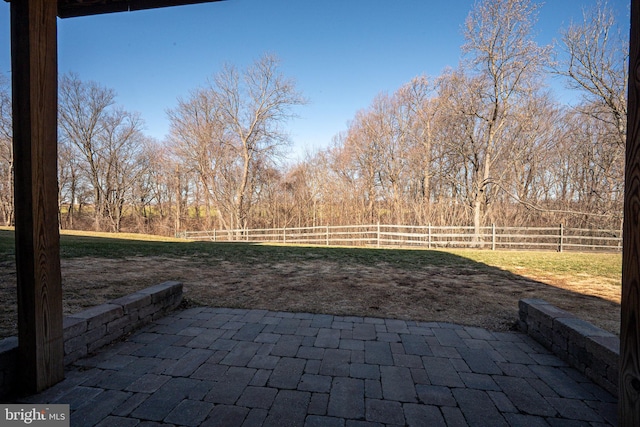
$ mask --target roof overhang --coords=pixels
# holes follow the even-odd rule
[[[58,0],[58,16],[62,18],[101,14],[106,13],[130,11],[185,5],[211,2],[220,0]]]
[[[74,17],[99,14],[140,10],[192,4],[205,3],[225,0],[58,0],[58,17],[63,18]],[[13,0],[17,2],[22,0]],[[9,2],[12,0],[5,0]]]

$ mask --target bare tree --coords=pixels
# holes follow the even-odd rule
[[[91,194],[90,183],[83,172],[82,163],[82,158],[78,156],[74,146],[67,141],[63,140],[58,143],[58,180],[59,202],[59,212],[62,228],[74,229],[77,226],[76,217],[81,217],[83,207],[91,198]]]
[[[103,132],[103,122],[108,114],[109,108],[115,103],[115,91],[105,88],[93,82],[84,84],[76,74],[68,74],[61,78],[59,86],[59,123],[61,144],[68,144],[68,148],[83,160],[81,167],[92,187],[93,193],[94,215],[94,228],[100,231],[104,204],[100,181],[101,155],[97,140],[99,135]]]
[[[360,208],[361,216],[359,222],[373,223],[379,220],[379,209],[375,208],[380,198],[380,181],[382,149],[375,127],[370,124],[371,116],[366,110],[360,110],[350,124],[347,132],[334,139],[334,145],[332,152],[334,170],[339,173],[343,186],[353,197],[345,197],[341,199],[344,203],[355,197]]]
[[[225,133],[224,124],[215,94],[206,88],[200,88],[193,91],[187,99],[179,99],[177,107],[167,112],[170,120],[170,131],[169,142],[177,160],[181,162],[180,170],[183,177],[193,172],[204,189],[204,202],[207,221],[210,225],[212,216],[218,216],[226,228],[230,227],[226,217],[218,215],[218,211],[212,207],[215,199],[219,209],[224,211],[233,209],[228,205],[228,199],[220,195],[232,193],[234,188],[229,186],[232,180],[230,175],[222,176],[223,165],[228,162],[230,152]]]
[[[421,209],[429,197],[429,181],[432,174],[430,163],[433,133],[431,128],[433,119],[428,100],[428,83],[421,77],[413,80],[392,95],[378,94],[369,107],[358,112],[346,131],[334,140],[335,147],[330,152],[334,171],[339,171],[339,177],[349,189],[346,193],[356,196],[361,206],[364,221],[371,223],[378,221],[401,223],[414,220],[413,209],[417,204]]]
[[[3,218],[4,224],[8,226],[12,225],[14,220],[13,173],[12,118],[11,107],[12,109],[11,99],[9,91],[9,80],[2,74],[0,74],[0,212]]]
[[[116,232],[120,232],[125,204],[133,204],[133,190],[137,182],[142,176],[148,164],[146,153],[142,149],[145,143],[145,139],[141,131],[142,125],[140,117],[136,114],[129,113],[121,109],[116,109],[105,118],[103,134],[98,138],[101,149],[101,164],[103,168],[100,172],[100,191],[103,195],[104,209],[105,216],[109,221],[111,229]]]
[[[173,191],[175,164],[166,145],[152,139],[146,139],[141,149],[140,157],[144,164],[140,171],[141,175],[136,181],[132,191],[133,207],[136,213],[137,231],[156,234],[174,234],[173,224],[171,222],[173,215],[172,211],[175,191]]]
[[[599,0],[595,7],[583,11],[583,22],[579,24],[571,24],[567,29],[562,31],[562,44],[568,58],[558,61],[555,72],[567,77],[567,84],[570,88],[578,90],[583,94],[583,104],[577,107],[578,111],[602,122],[615,135],[617,143],[624,147],[626,139],[626,120],[627,116],[626,101],[628,78],[627,68],[628,58],[628,34],[620,32],[616,27],[613,10],[609,7],[606,1]]]
[[[573,181],[579,189],[580,203],[575,209],[584,212],[585,223],[590,224],[597,220],[590,213],[621,221],[624,153],[627,123],[628,49],[628,34],[621,32],[616,25],[613,11],[605,1],[598,1],[594,7],[583,11],[583,23],[572,24],[562,32],[562,42],[565,58],[556,63],[556,72],[566,77],[568,87],[579,91],[583,96],[581,102],[574,106],[571,130],[575,133],[569,136],[575,143],[573,153],[581,153],[580,158],[574,158],[576,176]]]
[[[474,172],[473,193],[473,222],[477,237],[482,222],[484,210],[488,202],[487,193],[494,178],[494,166],[498,157],[504,154],[504,136],[502,132],[509,121],[512,107],[538,89],[542,68],[548,55],[549,48],[538,46],[533,39],[532,32],[538,6],[529,0],[486,0],[476,4],[468,16],[465,26],[465,43],[462,48],[467,55],[469,63],[477,73],[478,83],[476,90],[480,100],[480,108],[472,112],[476,119],[476,130],[468,136],[473,138],[474,154],[477,159]]]
[[[408,146],[407,158],[410,177],[409,181],[410,203],[413,207],[416,217],[415,222],[424,224],[430,222],[432,180],[437,172],[434,166],[434,150],[438,140],[438,127],[437,123],[441,115],[440,103],[435,94],[435,88],[425,76],[418,76],[400,88],[394,96],[408,126],[407,131],[411,142]]]
[[[296,89],[295,83],[280,72],[278,58],[266,54],[242,72],[233,66],[227,65],[211,79],[207,87],[194,92],[187,101],[181,101],[178,109],[168,112],[172,125],[172,138],[181,144],[183,154],[187,149],[190,160],[206,161],[197,165],[201,177],[206,177],[207,189],[224,214],[222,219],[226,228],[243,229],[247,227],[249,214],[255,195],[256,186],[262,169],[268,168],[288,143],[288,135],[282,126],[294,116],[293,107],[307,102]]]
[[[490,158],[485,157],[486,146],[479,141],[483,134],[482,122],[478,117],[483,108],[482,100],[479,94],[482,87],[482,77],[472,77],[461,68],[456,70],[449,70],[442,75],[438,82],[438,96],[446,113],[439,124],[442,134],[441,147],[439,147],[440,169],[443,175],[443,179],[448,185],[441,189],[441,194],[451,202],[458,202],[473,213],[470,217],[476,227],[476,233],[479,234],[480,220],[479,215],[484,212],[489,199],[489,194],[493,187],[488,177],[484,177],[485,170],[491,171],[496,160],[495,150],[491,145]]]
[[[558,155],[559,141],[563,136],[560,130],[563,117],[558,106],[548,94],[534,94],[513,108],[512,119],[505,129],[504,135],[508,138],[506,154],[502,158],[498,167],[502,172],[496,184],[500,190],[495,197],[500,204],[498,212],[493,212],[492,222],[499,218],[502,222],[506,220],[513,225],[542,225],[540,213],[549,208],[541,205],[545,197],[555,199],[556,195],[551,196],[550,192],[545,192],[545,184],[549,177],[551,157]]]
[[[563,209],[574,212],[574,216],[580,221],[579,226],[592,227],[599,224],[608,228],[618,228],[622,220],[622,212],[624,177],[624,149],[619,144],[616,136],[602,125],[602,121],[590,115],[586,115],[576,111],[569,111],[566,115],[566,133],[565,137],[569,145],[569,149],[566,154],[569,166],[568,183],[573,197],[563,201]]]
[[[288,141],[288,135],[281,126],[294,116],[292,107],[307,102],[296,89],[294,81],[284,76],[279,70],[279,60],[273,55],[264,55],[241,74],[232,66],[225,66],[221,72],[215,75],[211,83],[211,88],[217,95],[220,110],[233,146],[240,158],[241,172],[234,197],[234,221],[238,228],[245,228],[253,191],[252,176],[258,164],[271,160]]]
[[[81,173],[90,185],[93,194],[94,216],[94,228],[100,231],[103,227],[103,221],[107,220],[112,231],[120,231],[123,208],[142,163],[138,157],[140,147],[143,141],[142,122],[139,116],[115,107],[115,92],[93,82],[83,83],[76,74],[62,76],[60,83],[59,108],[59,125],[61,142],[66,145],[60,153],[68,153],[68,157],[60,157],[61,170],[68,169],[71,177],[71,196],[70,207],[72,211],[79,178],[77,174]],[[75,164],[64,164],[65,160],[71,162],[77,161],[77,170]]]

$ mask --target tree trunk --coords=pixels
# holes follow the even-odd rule
[[[100,194],[100,190],[97,183],[94,183],[95,186],[94,191],[94,210],[95,208],[94,217],[94,225],[95,231],[101,231],[101,218],[103,211],[102,202]]]
[[[481,232],[482,204],[483,205],[481,198],[482,198],[482,190],[479,189],[476,194],[473,203],[473,222],[474,230],[473,241],[477,247],[482,247],[481,236],[480,238]]]
[[[251,160],[247,141],[243,142],[244,151],[243,155],[244,159],[243,170],[241,182],[236,194],[236,208],[235,214],[237,223],[236,228],[241,229],[245,229],[246,227],[247,212],[245,212],[245,197],[248,184],[250,168],[250,160]]]

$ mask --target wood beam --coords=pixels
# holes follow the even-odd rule
[[[640,107],[640,0],[631,0],[630,50],[628,94],[628,112],[625,175],[625,193],[623,239],[623,258],[620,345],[619,390],[619,422],[621,426],[640,426],[640,420]]]
[[[19,354],[21,386],[26,394],[38,392],[64,379],[61,274],[60,269],[57,194],[57,0],[21,0],[11,2],[11,45],[12,67],[13,131],[15,185],[16,261],[17,275]]]
[[[58,16],[64,18],[91,15],[108,13],[132,11],[167,7],[202,3],[218,1],[224,0],[58,0]]]

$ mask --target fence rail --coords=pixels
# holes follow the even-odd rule
[[[178,233],[179,237],[196,240],[239,242],[287,243],[344,246],[390,247],[394,246],[436,248],[467,248],[471,247],[493,249],[541,249],[562,251],[622,251],[621,230],[605,230],[556,227],[507,227],[493,225],[480,228],[479,234],[474,233],[474,227],[466,226],[418,226],[374,224],[370,225],[324,226],[285,228],[199,231]]]

